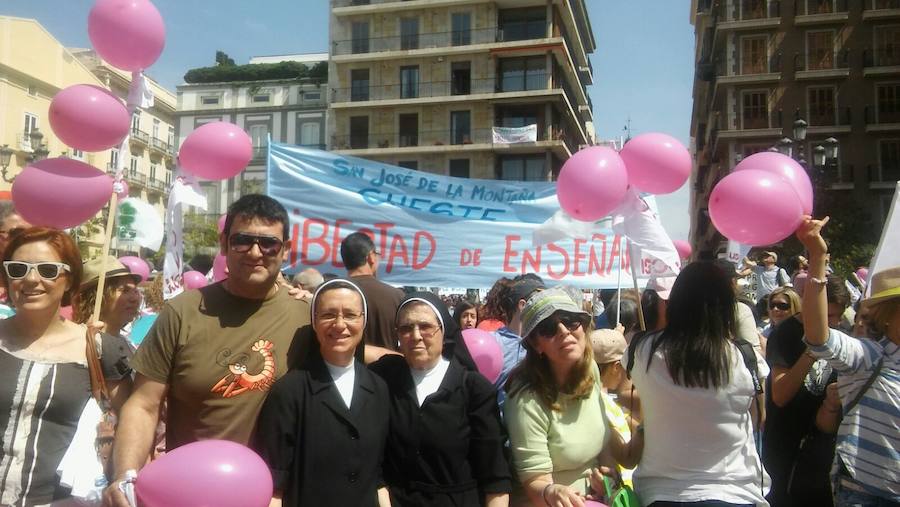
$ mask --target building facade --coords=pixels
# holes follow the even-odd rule
[[[724,238],[714,229],[708,214],[708,197],[715,184],[743,158],[771,148],[787,137],[795,157],[805,159],[820,203],[828,209],[817,206],[817,214],[843,215],[852,211],[858,214],[858,223],[875,243],[889,208],[894,183],[900,178],[900,0],[691,0],[691,21],[695,28],[696,42],[691,138],[696,157],[692,178],[691,235],[694,250],[702,256],[714,255],[723,248]],[[813,165],[813,151],[831,138],[838,140],[837,158],[821,167]],[[794,139],[797,119],[808,124],[803,141]]]
[[[584,0],[331,0],[329,80],[330,92],[328,146],[332,151],[440,174],[478,178],[524,180],[544,180],[554,178],[564,161],[581,147],[593,143],[593,116],[586,86],[592,84],[593,72],[588,56],[596,47]],[[536,126],[536,134],[510,142],[495,128],[520,128]]]
[[[309,79],[265,80],[178,85],[177,90],[176,137],[179,145],[196,128],[208,122],[225,121],[236,124],[248,133],[253,143],[254,155],[250,164],[239,176],[220,182],[202,182],[201,186],[207,194],[207,213],[217,215],[225,213],[228,206],[243,194],[265,191],[267,147],[269,138],[277,142],[325,149],[327,94],[328,88],[326,83]],[[257,57],[250,60],[250,64],[295,61],[311,66],[327,59],[327,54],[312,54]]]

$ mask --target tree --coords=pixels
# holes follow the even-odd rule
[[[217,66],[235,66],[235,61],[231,58],[224,52],[220,50],[216,51],[215,59]]]
[[[183,259],[187,260],[197,254],[204,254],[215,255],[218,250],[218,233],[217,224],[218,216],[213,214],[188,213],[184,215],[183,228],[184,248]]]

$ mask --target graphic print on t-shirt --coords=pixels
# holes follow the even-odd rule
[[[232,349],[223,349],[216,356],[216,363],[230,371],[210,390],[214,393],[221,392],[223,398],[230,398],[251,390],[267,391],[274,382],[276,374],[276,366],[273,351],[275,346],[267,340],[260,339],[251,346],[251,352],[260,354],[264,362],[262,369],[253,375],[247,372],[250,355],[244,352],[232,357]]]

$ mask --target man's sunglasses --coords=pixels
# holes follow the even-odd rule
[[[71,272],[71,268],[68,264],[56,262],[43,262],[33,263],[22,261],[4,261],[3,265],[8,278],[16,280],[25,278],[32,269],[36,270],[38,274],[42,279],[49,280],[54,280],[58,278],[63,271]]]
[[[283,247],[284,243],[282,240],[272,236],[264,236],[241,233],[235,233],[229,237],[229,244],[232,250],[239,253],[245,253],[251,250],[254,245],[258,245],[261,253],[266,256],[272,256],[278,254]]]
[[[561,324],[572,333],[579,328],[588,326],[590,317],[581,314],[567,313],[559,313],[541,321],[536,328],[538,335],[545,338],[552,338],[556,336],[558,332],[558,326]]]
[[[770,309],[777,309],[782,311],[786,311],[790,310],[791,307],[789,303],[779,302],[772,302],[768,305]]]

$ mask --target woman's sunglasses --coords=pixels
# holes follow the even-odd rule
[[[54,280],[58,278],[63,271],[71,272],[71,268],[68,264],[56,262],[43,262],[33,263],[22,261],[4,261],[3,264],[7,277],[10,279],[16,280],[25,278],[32,269],[36,270],[38,274],[42,279],[49,280]]]
[[[261,253],[266,256],[272,256],[278,254],[281,250],[284,244],[282,240],[272,236],[265,236],[242,233],[235,233],[229,237],[229,246],[236,252],[241,253],[245,253],[251,250],[254,245],[258,245]]]
[[[550,317],[540,322],[536,328],[538,335],[545,338],[552,338],[556,336],[558,332],[558,326],[561,324],[572,333],[581,327],[587,327],[591,318],[585,315],[569,313],[561,313]]]
[[[775,309],[783,311],[787,311],[791,308],[789,303],[777,302],[772,302],[768,305],[770,309]]]

